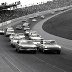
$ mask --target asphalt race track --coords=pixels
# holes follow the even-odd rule
[[[60,55],[54,54],[45,54],[38,52],[37,53],[37,54],[28,53],[26,52],[27,53],[22,53],[20,54],[15,51],[15,48],[12,48],[9,44],[8,37],[7,39],[4,35],[0,35],[0,54],[4,60],[9,66],[13,71],[14,72],[72,72],[72,50],[68,50],[66,47],[68,46],[65,47],[65,44],[62,49],[62,53]],[[42,28],[42,22],[46,20],[48,19],[46,19],[42,21],[41,21],[33,26],[32,29],[33,30],[37,30],[40,35],[41,33],[41,37],[42,36],[46,39],[52,39],[50,37],[46,37],[48,36],[44,34],[46,33],[42,30],[41,26]],[[70,42],[71,47],[70,45],[70,49],[72,46]],[[62,38],[61,42],[63,40],[64,41]]]

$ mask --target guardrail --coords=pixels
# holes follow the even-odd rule
[[[4,22],[0,23],[0,27],[5,26],[3,25],[8,25],[8,24],[22,20],[26,20],[30,18],[28,17],[32,17],[39,16],[49,13],[51,13],[57,11],[66,10],[64,9],[72,8],[72,5],[64,7],[63,7],[50,10],[48,10],[44,11],[31,14],[17,18]]]

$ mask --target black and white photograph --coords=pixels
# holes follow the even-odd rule
[[[0,0],[0,72],[72,72],[72,0]]]

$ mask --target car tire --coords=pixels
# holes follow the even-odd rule
[[[14,48],[16,47],[12,44],[10,45]]]
[[[15,50],[17,53],[17,48]]]
[[[60,54],[61,52],[62,51],[57,51],[57,54]]]
[[[21,52],[18,47],[17,52],[20,53]]]
[[[36,51],[31,52],[34,54],[36,54]]]
[[[46,51],[42,50],[43,53]]]

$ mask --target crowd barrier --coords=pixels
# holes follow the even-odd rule
[[[0,23],[0,27],[4,26],[5,25],[19,21],[26,20],[30,18],[28,17],[34,17],[43,15],[48,13],[52,13],[56,11],[59,11],[64,10],[70,8],[72,8],[72,5],[64,7],[63,7],[50,10],[48,10],[44,11],[31,14],[17,18],[4,22]]]

